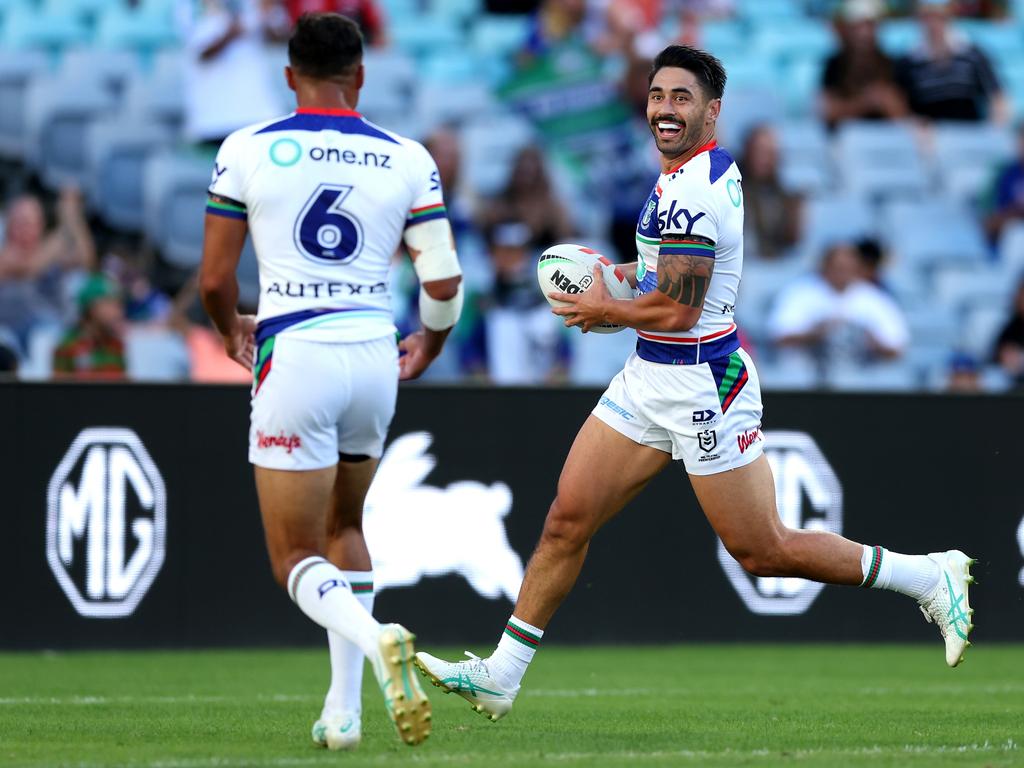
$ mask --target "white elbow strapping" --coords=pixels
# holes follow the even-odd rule
[[[405,237],[406,244],[417,253],[413,263],[414,268],[421,283],[445,279],[462,275],[462,273],[454,247],[450,225],[446,219],[438,219],[415,225],[406,230]]]
[[[421,287],[419,297],[419,308],[420,316],[423,326],[434,331],[441,331],[453,327],[459,319],[464,301],[464,294],[463,287],[460,281],[456,294],[451,300],[439,301],[429,296],[425,289]]]

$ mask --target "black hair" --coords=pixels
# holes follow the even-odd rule
[[[307,13],[300,16],[288,44],[289,63],[298,74],[315,79],[329,79],[351,75],[361,62],[363,53],[363,40],[357,24],[351,19],[336,13]]]
[[[657,72],[663,67],[673,67],[685,69],[693,73],[710,99],[719,99],[723,97],[727,76],[721,61],[706,51],[686,45],[670,45],[660,52],[653,61],[648,78],[649,87]]]

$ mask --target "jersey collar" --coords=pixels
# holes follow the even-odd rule
[[[362,116],[359,112],[349,109],[321,108],[299,108],[295,110],[296,114],[305,114],[344,117],[352,117],[361,118]]]
[[[691,157],[687,159],[665,172],[665,176],[676,172],[685,164],[703,152],[712,150],[717,147],[717,142],[714,138],[704,145],[698,148]]]

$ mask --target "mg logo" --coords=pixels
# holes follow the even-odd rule
[[[810,435],[797,432],[765,432],[766,454],[774,476],[778,512],[783,523],[790,528],[842,533],[842,491],[835,473]],[[762,615],[799,615],[807,610],[825,585],[797,578],[755,577],[750,575],[731,557],[719,539],[718,558],[727,576],[750,611]]]
[[[166,495],[163,480],[146,449],[133,430],[117,428],[89,428],[79,433],[50,479],[47,490],[47,560],[57,580],[77,612],[85,617],[114,618],[130,616],[149,588],[163,563],[166,516]]]

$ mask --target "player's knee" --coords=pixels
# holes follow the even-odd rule
[[[548,545],[553,545],[570,550],[574,550],[586,545],[592,535],[584,510],[577,505],[566,501],[559,496],[552,503],[546,519],[542,537]]]
[[[767,542],[735,544],[731,546],[727,545],[727,549],[736,561],[751,575],[761,577],[785,575],[786,569],[786,555],[785,548],[778,543]]]
[[[273,554],[271,563],[273,576],[278,585],[287,590],[289,577],[291,573],[298,564],[309,557],[322,556],[323,553],[304,548],[295,548],[280,556],[274,557]]]

